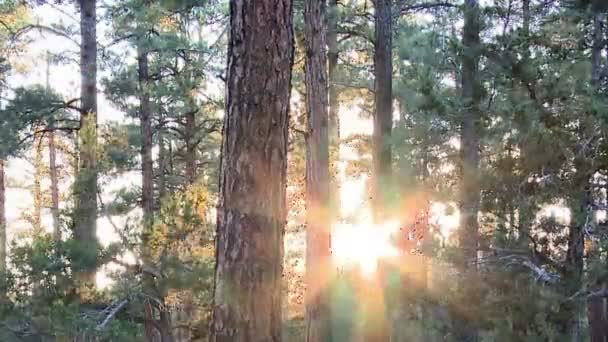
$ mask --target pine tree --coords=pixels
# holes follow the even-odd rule
[[[306,341],[327,341],[331,340],[329,302],[330,298],[328,294],[330,283],[330,225],[331,220],[330,209],[330,178],[328,117],[328,99],[326,37],[327,30],[326,17],[326,4],[325,0],[306,1],[304,9],[306,52],[305,72],[306,86],[307,120],[308,128],[306,138],[307,151],[306,162],[306,191],[307,237],[306,242],[307,250],[306,254],[307,290],[307,332]]]
[[[293,57],[292,4],[291,0],[263,0],[255,1],[233,0],[229,3],[231,19],[227,77],[227,111],[224,123],[216,251],[217,258],[213,318],[213,341],[281,341],[281,290],[283,243],[283,231],[287,214],[285,196],[287,157],[288,118]]]
[[[74,237],[82,246],[82,250],[89,254],[85,257],[91,261],[85,269],[80,271],[78,276],[82,282],[90,284],[94,282],[95,270],[95,262],[98,246],[96,234],[97,220],[97,136],[97,32],[96,0],[80,0],[79,4],[81,37],[80,50],[81,80],[79,146],[79,168],[74,187],[75,197],[74,226]]]

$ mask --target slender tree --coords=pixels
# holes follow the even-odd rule
[[[98,244],[96,239],[97,201],[97,60],[96,13],[96,0],[79,0],[80,12],[80,27],[81,31],[80,58],[81,85],[80,106],[81,111],[79,137],[79,164],[75,187],[74,237],[82,246],[83,250],[89,253],[96,253]],[[89,283],[94,283],[95,267],[88,267],[78,275],[80,280]],[[91,259],[95,256],[91,255]]]
[[[54,122],[49,125],[48,139],[49,174],[50,180],[51,204],[50,209],[53,222],[53,237],[54,241],[62,241],[62,234],[60,225],[59,210],[59,197],[58,180],[57,153]],[[50,56],[47,51],[46,58],[46,88],[47,92],[51,92],[50,81]]]
[[[478,72],[480,36],[479,15],[479,9],[477,0],[466,0],[464,8],[465,18],[463,33],[463,46],[461,87],[463,103],[461,129],[461,164],[460,207],[460,228],[459,239],[460,245],[464,252],[464,259],[469,260],[476,257],[478,241],[478,212],[480,196],[478,173],[480,158],[480,118]]]
[[[593,43],[591,57],[591,79],[594,92],[600,87],[602,68],[602,52],[605,48],[604,33],[604,29],[606,13],[598,12],[593,16]],[[591,297],[588,301],[588,316],[591,342],[602,342],[608,339],[608,320],[604,303],[605,299],[602,297]],[[605,286],[605,281],[603,281],[593,286],[596,291]]]
[[[292,0],[230,0],[230,33],[228,53],[226,114],[224,124],[217,231],[212,341],[274,341],[281,342],[281,288],[284,226],[286,222],[286,177],[289,104],[291,88],[291,69],[293,62]]]
[[[7,262],[6,258],[7,254],[7,238],[6,229],[7,225],[6,218],[6,198],[5,175],[5,161],[0,159],[0,282],[4,283],[5,279],[5,274],[7,270]],[[4,293],[0,293],[0,296],[4,295]]]
[[[373,169],[374,191],[373,197],[374,213],[376,220],[382,220],[388,208],[387,194],[392,176],[392,150],[390,141],[392,130],[392,104],[393,100],[392,89],[392,0],[375,0],[375,38],[374,42],[375,100],[375,109],[373,121]]]
[[[307,148],[306,159],[306,220],[307,224],[306,255],[306,312],[307,318],[306,341],[327,341],[331,339],[329,300],[328,294],[330,262],[330,201],[330,180],[328,118],[328,105],[326,35],[326,0],[311,0],[305,2],[304,14],[306,47],[305,76],[307,116],[308,126],[306,144]]]

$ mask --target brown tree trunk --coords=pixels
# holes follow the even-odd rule
[[[96,235],[97,205],[97,87],[97,71],[96,8],[96,0],[80,0],[80,20],[81,36],[80,59],[81,83],[81,112],[79,136],[79,167],[74,188],[75,193],[74,230],[74,237],[81,245],[84,250],[96,253],[98,246]],[[81,281],[87,283],[94,283],[96,269],[92,266],[82,271],[76,277]]]
[[[152,148],[153,142],[152,119],[149,90],[148,65],[148,58],[146,52],[139,48],[138,51],[138,65],[140,92],[140,125],[142,137],[141,155],[142,161],[142,207],[144,222],[144,241],[148,241],[147,236],[152,230],[154,211],[153,169]]]
[[[330,146],[334,147],[338,146],[340,137],[339,124],[339,94],[338,89],[335,83],[336,79],[336,74],[339,55],[337,35],[337,0],[328,0],[327,37],[328,59],[328,85],[329,107],[329,138]]]
[[[62,235],[59,218],[59,202],[58,179],[58,171],[56,163],[55,131],[51,130],[48,135],[49,157],[49,171],[50,175],[51,187],[51,213],[53,221],[53,239],[56,241],[61,241]]]
[[[194,101],[191,101],[191,109],[186,115],[185,120],[186,122],[185,127],[186,149],[186,165],[185,169],[186,183],[191,184],[195,183],[196,179],[196,145],[194,142],[195,138],[196,116],[196,112],[194,109]]]
[[[461,179],[459,199],[460,219],[458,237],[462,255],[461,265],[463,274],[474,271],[476,267],[476,259],[479,240],[478,225],[478,213],[480,201],[479,173],[480,155],[480,110],[479,106],[480,98],[480,84],[478,78],[479,50],[480,40],[479,7],[477,0],[465,0],[464,11],[463,46],[461,90],[463,102],[461,130]],[[472,313],[464,315],[459,323],[460,328],[458,332],[460,341],[477,341],[476,319]],[[465,285],[465,290],[471,289],[470,285]]]
[[[463,250],[465,260],[469,261],[476,257],[478,242],[478,212],[480,197],[480,191],[478,183],[478,171],[480,159],[480,124],[478,67],[480,36],[478,0],[465,0],[465,20],[463,36],[464,50],[462,64],[462,95],[464,103],[462,116],[461,137],[461,167],[462,176],[460,194],[460,227],[459,238],[460,246]]]
[[[391,0],[375,0],[375,44],[374,59],[375,81],[375,107],[373,139],[373,208],[375,220],[380,221],[386,218],[389,203],[388,198],[392,175],[391,133],[392,129],[392,105],[393,101],[392,90],[392,11]]]
[[[43,197],[41,183],[44,172],[43,168],[44,168],[43,162],[42,149],[43,135],[36,135],[34,142],[35,146],[34,159],[34,176],[32,193],[33,197],[33,211],[31,219],[32,226],[35,234],[38,236],[43,233],[42,222],[41,216],[42,216]]]
[[[590,328],[590,336],[591,342],[605,342],[608,338],[608,322],[607,318],[608,314],[605,309],[606,297],[593,297],[588,299],[588,319]],[[594,33],[591,61],[592,68],[591,72],[592,76],[592,80],[594,87],[598,87],[600,80],[602,67],[601,63],[602,57],[602,52],[605,47],[603,36],[603,23],[606,15],[598,12],[593,19]],[[606,287],[604,283],[598,283],[600,284],[591,290],[596,291],[602,287]]]
[[[0,283],[4,283],[6,279],[5,275],[7,268],[7,262],[6,258],[7,254],[7,237],[6,230],[7,226],[6,217],[6,210],[5,206],[6,200],[5,173],[5,161],[0,159]],[[4,291],[0,291],[0,298],[5,295]]]
[[[328,115],[326,35],[326,0],[310,0],[305,2],[304,14],[306,46],[305,77],[308,131],[306,142],[306,221],[307,225],[306,254],[306,341],[313,342],[331,341],[329,298],[330,246],[330,230],[329,199],[330,193]]]
[[[158,177],[159,181],[158,188],[159,193],[158,202],[158,207],[162,206],[162,201],[165,197],[167,193],[167,176],[166,178],[167,170],[167,150],[165,137],[164,133],[164,129],[165,128],[161,127],[158,132],[158,141],[159,146],[158,163]],[[162,116],[161,119],[162,122]]]
[[[140,103],[140,123],[142,138],[141,154],[142,164],[142,204],[144,231],[142,239],[144,254],[144,262],[151,262],[149,252],[150,235],[153,231],[154,225],[154,176],[152,152],[153,143],[152,112],[150,98],[150,84],[148,60],[148,53],[139,41],[138,52],[138,68]],[[173,341],[169,314],[166,308],[164,306],[156,308],[160,311],[157,330],[161,342],[169,342]],[[149,342],[155,341],[156,332],[154,327],[152,326],[155,319],[151,314],[154,310],[150,307],[144,311],[146,325],[145,330]],[[156,282],[150,275],[146,275],[145,286],[153,293],[157,293],[157,286]],[[158,298],[159,300],[164,301],[164,298]],[[147,303],[147,307],[153,304]]]
[[[286,178],[289,106],[291,87],[291,69],[293,60],[292,0],[230,0],[230,32],[227,75],[227,110],[224,122],[218,215],[212,341],[240,342],[281,341],[281,293],[284,226],[286,222]]]
[[[388,217],[390,209],[389,192],[392,179],[392,152],[391,143],[393,104],[392,84],[392,0],[375,0],[375,9],[374,69],[375,73],[375,111],[373,119],[372,154],[373,163],[372,186],[372,208],[374,221],[379,224]],[[380,342],[390,340],[390,323],[387,319],[387,303],[374,303],[368,307],[366,314],[367,318],[364,324],[363,333],[366,341]],[[381,277],[381,269],[377,277]],[[380,281],[379,286],[384,286]]]
[[[330,159],[330,221],[334,222],[338,220],[340,216],[340,195],[338,173],[339,151],[340,147],[339,92],[336,83],[336,77],[339,54],[337,35],[338,12],[336,0],[328,0],[327,9],[327,20],[328,26],[326,31],[327,33],[328,67],[327,71],[328,77],[328,90],[329,120],[328,128]]]

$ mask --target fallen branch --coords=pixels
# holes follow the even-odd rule
[[[101,331],[104,330],[107,325],[116,315],[121,310],[130,302],[130,298],[125,298],[127,299],[122,300],[111,309],[108,314],[105,318],[96,328],[97,331]]]

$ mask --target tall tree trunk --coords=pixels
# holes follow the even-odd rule
[[[330,221],[334,222],[338,220],[340,216],[340,195],[338,173],[338,163],[340,159],[339,151],[340,147],[340,138],[339,101],[339,92],[336,83],[336,78],[339,52],[337,36],[338,10],[336,0],[328,0],[327,7],[327,50],[328,54],[327,58],[328,66],[327,72],[329,116],[328,133],[329,137],[330,165]]]
[[[464,48],[462,64],[462,87],[463,107],[461,133],[461,167],[462,176],[460,194],[460,222],[459,243],[464,252],[464,259],[469,260],[476,258],[478,243],[478,212],[480,197],[480,192],[478,176],[480,159],[480,120],[479,99],[480,101],[478,73],[480,36],[479,17],[479,9],[477,0],[465,0],[465,20],[463,36],[463,42]]]
[[[597,296],[588,299],[588,317],[590,329],[590,338],[591,342],[603,342],[608,340],[608,322],[605,307],[606,297]],[[605,13],[596,13],[593,19],[594,33],[591,61],[591,71],[593,86],[598,88],[601,77],[602,65],[602,52],[605,47],[605,43],[603,39],[603,26],[606,15]],[[600,282],[592,290],[596,291],[606,287],[605,282]]]
[[[141,153],[142,165],[142,204],[144,231],[142,239],[144,254],[144,262],[151,262],[149,252],[150,235],[153,233],[154,217],[154,176],[152,151],[153,143],[152,112],[150,98],[150,84],[148,60],[148,53],[143,46],[142,42],[138,42],[138,66],[140,105],[140,123],[142,139]],[[153,342],[157,332],[160,337],[160,342],[173,342],[169,313],[164,305],[156,307],[160,312],[159,317],[158,324],[154,324],[155,319],[152,314],[154,310],[151,303],[147,303],[150,307],[144,310],[146,326],[145,329],[148,341]],[[158,293],[156,281],[150,275],[146,275],[145,284],[148,290],[154,293]],[[164,296],[160,295],[158,299],[164,301]],[[159,331],[154,330],[157,325]]]
[[[329,141],[331,147],[338,147],[340,137],[339,122],[339,95],[338,88],[336,85],[336,75],[339,55],[337,35],[338,27],[337,28],[338,18],[337,0],[328,0],[327,9],[328,8],[327,19],[328,26],[326,30],[327,34],[328,68],[328,79],[329,113]]]
[[[196,117],[196,110],[194,110],[194,102],[195,101],[191,100],[191,107],[190,111],[186,115],[185,119],[186,123],[185,126],[186,148],[186,165],[185,169],[186,183],[191,184],[195,183],[196,179],[196,144],[194,143],[195,139]]]
[[[49,157],[49,168],[51,185],[51,213],[53,221],[53,239],[56,241],[61,241],[62,235],[60,224],[59,211],[59,201],[58,178],[58,171],[56,159],[55,132],[51,130],[48,135]]]
[[[43,233],[42,222],[41,216],[42,216],[43,197],[41,185],[42,179],[44,172],[43,168],[44,168],[43,162],[42,149],[43,135],[36,135],[34,142],[35,146],[34,159],[34,177],[32,193],[33,197],[33,211],[31,219],[32,226],[35,234],[38,236]]]
[[[281,342],[281,293],[284,226],[286,222],[286,177],[289,111],[293,57],[292,0],[230,0],[230,31],[227,77],[227,111],[224,122],[218,215],[212,341],[254,342],[263,341]]]
[[[375,0],[375,9],[374,69],[375,75],[375,110],[373,120],[372,153],[373,164],[372,185],[372,208],[373,218],[376,223],[380,223],[388,217],[390,209],[389,191],[392,180],[392,151],[391,144],[393,105],[392,86],[392,0]],[[367,307],[363,333],[366,341],[388,341],[391,335],[390,331],[390,323],[387,319],[387,305],[379,297],[373,299]],[[377,281],[379,286],[385,286],[380,280],[384,271],[379,268]]]
[[[51,124],[48,134],[49,165],[51,200],[51,214],[53,222],[53,237],[54,241],[62,241],[62,235],[59,218],[59,203],[58,180],[58,171],[56,161],[55,133],[53,124]],[[50,84],[50,54],[47,50],[46,59],[46,90],[51,91]]]
[[[529,234],[532,225],[534,221],[534,206],[532,194],[525,191],[523,191],[523,194],[516,199],[518,207],[518,220],[519,244],[526,247],[530,245]],[[523,21],[522,25],[523,47],[522,45],[523,55],[521,65],[525,68],[529,65],[530,53],[529,41],[530,37],[531,13],[530,0],[522,0],[522,7]],[[518,158],[522,159],[521,163],[526,164],[526,158],[535,157],[531,156],[522,155]],[[521,152],[524,146],[520,146],[526,143],[520,140],[518,148]],[[525,186],[524,190],[532,190],[532,186]]]
[[[306,219],[307,225],[306,258],[306,342],[321,342],[331,340],[329,299],[330,243],[330,194],[328,114],[327,64],[326,45],[326,0],[310,0],[305,2],[304,12],[306,47],[305,76],[308,131],[306,142],[307,151],[306,164]]]
[[[158,161],[158,177],[159,181],[158,188],[159,194],[158,203],[158,207],[162,206],[162,201],[165,197],[167,193],[167,159],[168,159],[166,142],[164,132],[164,127],[161,127],[158,132],[158,142],[159,146]],[[162,116],[161,121],[162,123]]]
[[[6,257],[7,255],[7,233],[6,210],[5,206],[6,200],[5,173],[5,161],[0,159],[0,299],[5,296],[4,287],[4,283],[6,279],[7,263]]]
[[[384,219],[389,208],[388,194],[392,178],[392,163],[391,144],[390,140],[392,131],[392,105],[393,101],[392,88],[392,0],[375,0],[375,44],[374,59],[375,81],[375,113],[373,123],[373,188],[373,208],[375,220],[380,221]]]
[[[480,139],[481,123],[479,103],[480,99],[480,84],[478,78],[478,71],[480,42],[479,5],[477,0],[465,0],[464,13],[462,72],[461,87],[463,102],[461,130],[461,179],[459,199],[460,214],[459,235],[459,243],[463,253],[461,262],[463,274],[475,270],[479,239],[478,224],[478,213],[480,201],[479,173],[480,155]],[[475,327],[477,319],[472,315],[466,314],[459,323],[460,327],[458,334],[461,341],[477,341],[477,331]],[[473,261],[474,266],[470,268],[469,263]]]
[[[97,202],[97,77],[96,0],[80,0],[80,23],[81,35],[80,58],[81,84],[81,112],[79,136],[79,167],[74,188],[75,193],[74,232],[74,237],[81,245],[83,251],[87,251],[92,254],[86,256],[91,260],[91,265],[80,271],[77,277],[81,282],[94,283],[96,271],[93,262],[97,252],[98,245],[96,237]]]

